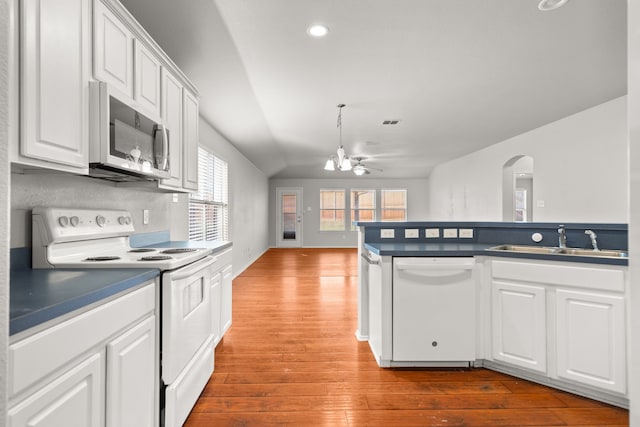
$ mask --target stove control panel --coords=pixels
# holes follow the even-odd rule
[[[130,212],[124,210],[90,209],[48,208],[37,207],[32,210],[33,238],[35,244],[37,239],[40,245],[48,245],[52,243],[86,240],[109,237],[128,236],[135,232]]]

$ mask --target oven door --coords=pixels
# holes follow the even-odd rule
[[[203,259],[185,267],[163,273],[162,281],[162,380],[167,385],[173,383],[178,376],[212,335],[212,326],[211,322],[212,310],[210,288],[210,268],[214,261],[213,257],[208,256]]]

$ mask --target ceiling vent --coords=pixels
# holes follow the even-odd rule
[[[385,120],[381,123],[384,125],[397,125],[399,122],[399,120]]]

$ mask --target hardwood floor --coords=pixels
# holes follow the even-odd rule
[[[628,426],[628,411],[485,369],[381,369],[376,365],[366,342],[358,342],[355,337],[357,314],[357,254],[355,249],[271,249],[233,281],[233,325],[216,350],[215,372],[184,426],[190,427],[219,426],[566,426]]]

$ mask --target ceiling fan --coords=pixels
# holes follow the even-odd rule
[[[371,173],[371,170],[374,170],[382,172],[383,171],[382,169],[365,166],[361,161],[366,159],[366,157],[351,157],[352,160],[356,161],[356,162],[352,167],[353,172],[358,176],[367,175]]]

